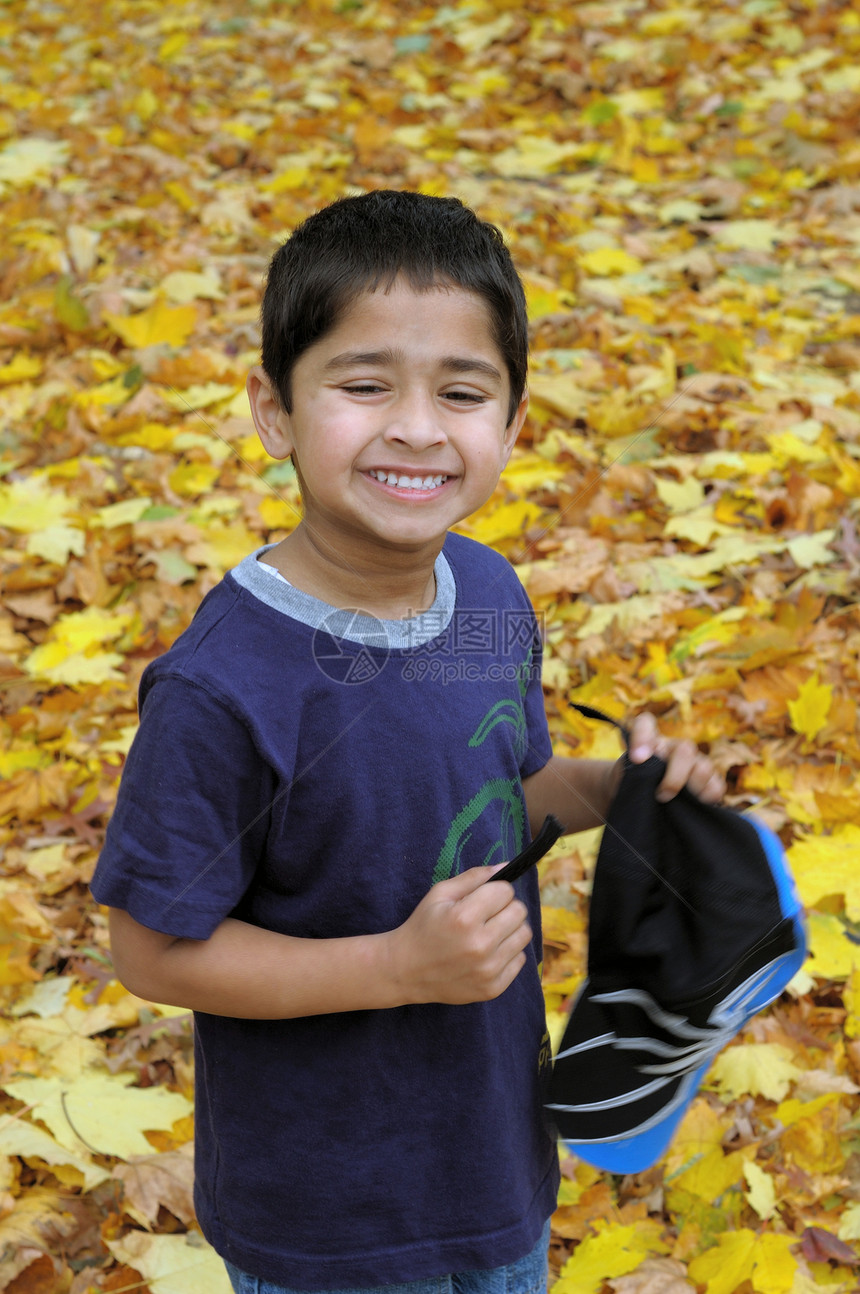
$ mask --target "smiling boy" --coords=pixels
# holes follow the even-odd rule
[[[527,324],[522,288],[500,234],[455,200],[377,191],[335,203],[303,223],[272,259],[264,301],[262,362],[247,381],[254,421],[269,454],[294,461],[302,492],[304,519],[284,541],[251,554],[207,596],[188,631],[143,675],[140,730],[130,754],[92,892],[109,907],[116,971],[133,992],[195,1009],[197,1211],[203,1231],[224,1258],[238,1294],[391,1288],[412,1293],[535,1294],[545,1288],[547,1225],[558,1187],[555,1135],[544,1109],[548,1054],[540,980],[539,896],[535,877],[486,886],[494,868],[518,851],[550,811],[572,832],[601,823],[619,778],[615,764],[552,756],[540,686],[540,639],[527,596],[504,558],[449,530],[491,496],[526,415]],[[723,783],[692,744],[661,739],[649,714],[633,724],[634,759],[660,753],[669,763],[659,794],[668,798],[685,784],[707,801],[719,799]]]

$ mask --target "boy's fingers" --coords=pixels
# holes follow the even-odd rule
[[[635,717],[630,729],[630,760],[635,763],[645,762],[652,754],[665,761],[667,767],[656,793],[658,801],[664,802],[673,799],[684,786],[705,803],[717,803],[725,794],[725,781],[708,758],[700,752],[695,743],[689,740],[677,740],[661,737],[656,719],[650,712],[644,711]]]
[[[701,800],[706,803],[715,803],[722,799],[726,789],[725,780],[707,757],[700,757],[697,761],[687,783],[688,789]]]
[[[650,712],[644,711],[635,717],[630,730],[630,758],[635,763],[643,762],[656,752],[658,737],[658,728],[656,720]]]
[[[657,753],[667,761],[666,772],[657,790],[657,798],[663,802],[672,798],[689,782],[699,756],[698,748],[690,741],[682,740],[672,744],[664,755],[658,747]]]
[[[704,784],[700,790],[693,791],[703,803],[714,804],[722,800],[726,792],[726,783],[722,774],[715,770]]]
[[[482,866],[471,868],[439,883],[431,892],[444,893],[444,897],[450,901],[454,902],[465,898],[485,884],[490,878],[503,864],[491,867]],[[505,895],[505,901],[510,900],[503,883],[499,883],[495,888]]]
[[[664,802],[672,798],[685,786],[698,798],[708,803],[714,803],[721,799],[725,791],[724,780],[707,757],[700,753],[694,743],[683,741],[672,748],[666,774],[657,791],[657,798]]]
[[[504,863],[499,863],[497,867],[469,867],[468,871],[458,872],[456,876],[450,876],[446,881],[442,881],[433,887],[437,893],[444,889],[445,897],[455,901],[459,898],[464,898],[489,880],[492,874],[499,871],[499,867],[504,867]]]

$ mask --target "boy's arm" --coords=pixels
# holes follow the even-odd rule
[[[623,772],[621,761],[600,761],[552,756],[545,766],[522,782],[532,833],[538,831],[546,815],[551,813],[561,821],[568,834],[603,825]],[[636,716],[631,728],[629,757],[633,763],[644,762],[656,753],[668,766],[657,791],[657,798],[663,801],[672,799],[684,785],[705,803],[717,803],[725,792],[725,782],[711,762],[691,741],[664,738],[659,735],[655,718],[648,712]]]
[[[346,938],[308,939],[279,934],[232,918],[225,919],[206,940],[178,938],[149,929],[120,909],[110,908],[111,942],[117,976],[131,991],[146,999],[214,1014],[243,1018],[275,1019],[430,1002],[457,1004],[494,999],[505,990],[525,963],[525,949],[532,937],[525,906],[508,883],[485,884],[497,868],[474,868],[434,886],[403,925],[391,932]]]

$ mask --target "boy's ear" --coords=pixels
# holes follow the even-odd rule
[[[529,395],[527,389],[523,394],[515,414],[504,433],[504,445],[505,463],[507,463],[525,419],[529,404]]]
[[[245,384],[256,430],[265,449],[270,456],[277,459],[286,459],[293,451],[290,416],[284,412],[267,376],[260,365],[255,365],[249,373]]]

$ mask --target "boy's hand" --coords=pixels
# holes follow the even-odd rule
[[[390,969],[405,1000],[415,1003],[463,1004],[494,999],[506,989],[526,963],[525,949],[532,938],[525,905],[517,898],[510,883],[485,884],[498,868],[477,867],[435,885],[403,925],[390,934]]]
[[[704,803],[717,803],[725,793],[725,782],[708,757],[701,753],[692,741],[672,739],[660,736],[656,720],[650,712],[643,712],[634,719],[631,729],[630,758],[633,763],[644,762],[654,754],[667,763],[666,773],[657,790],[657,799],[663,802],[670,800],[685,786]]]

